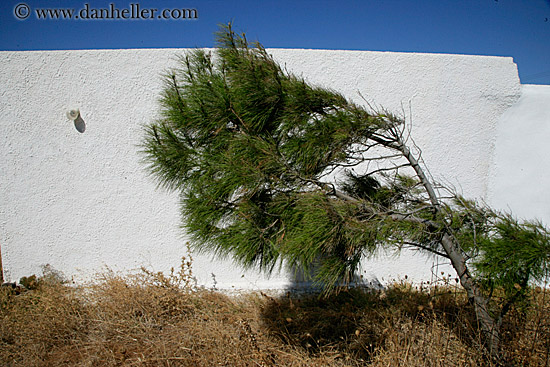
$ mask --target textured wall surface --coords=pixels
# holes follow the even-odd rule
[[[536,85],[523,85],[521,99],[503,114],[498,124],[497,139],[494,164],[490,173],[489,188],[489,202],[494,206],[500,209],[510,211],[517,217],[525,219],[538,219],[544,222],[547,226],[550,225],[550,148],[548,144],[550,140],[550,86]]]
[[[5,277],[11,279],[40,272],[40,267],[47,264],[78,280],[106,268],[127,272],[143,266],[164,271],[179,264],[180,257],[185,254],[185,236],[178,227],[180,221],[177,195],[157,189],[154,180],[146,175],[138,153],[142,126],[156,116],[161,72],[174,65],[175,56],[186,50],[113,50],[0,52],[0,84],[2,88],[0,103],[0,239]],[[511,58],[432,54],[273,49],[268,51],[288,70],[314,84],[331,88],[359,103],[364,103],[358,92],[370,103],[404,114],[412,124],[412,136],[422,149],[422,156],[435,178],[453,185],[469,197],[487,198],[498,119],[520,97],[520,86],[516,66]],[[266,277],[253,271],[244,272],[229,261],[214,259],[209,255],[194,254],[194,272],[200,284],[222,288],[281,288],[289,283],[289,277],[283,272]],[[385,281],[406,275],[413,279],[430,279],[433,260],[407,254],[398,259],[385,258],[365,264],[365,275]],[[67,110],[80,108],[85,130],[82,134],[66,116]]]

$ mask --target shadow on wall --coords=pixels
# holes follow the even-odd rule
[[[86,129],[86,125],[84,120],[83,120],[81,116],[78,116],[78,117],[74,122],[75,127],[78,132],[80,133],[84,133]]]
[[[302,293],[319,293],[323,291],[323,284],[318,283],[313,280],[315,273],[319,271],[320,267],[320,261],[317,261],[311,265],[310,269],[306,270],[300,267],[294,267],[290,269],[291,284],[288,287],[288,291]],[[361,287],[379,290],[383,288],[382,283],[375,277],[368,279],[360,275],[355,275],[348,285],[351,287]]]

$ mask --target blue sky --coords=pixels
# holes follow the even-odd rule
[[[218,24],[232,21],[237,30],[246,32],[248,39],[258,40],[266,47],[364,50],[470,54],[481,55],[512,56],[517,64],[522,83],[537,84],[550,84],[550,0],[380,0],[334,1],[312,0],[281,1],[261,0],[252,1],[206,0],[152,1],[148,0],[73,1],[46,0],[0,0],[0,50],[30,50],[132,48],[167,48],[212,47]],[[111,2],[117,10],[131,9],[131,4],[139,4],[140,9],[196,9],[199,16],[195,19],[157,19],[138,20],[126,19],[115,20],[85,19],[38,19],[36,9],[57,8],[75,9],[75,14],[90,15],[91,9],[109,9]],[[20,17],[29,16],[22,20],[16,19],[16,8]],[[83,9],[88,9],[88,13],[77,13]]]

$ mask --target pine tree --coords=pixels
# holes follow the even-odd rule
[[[550,232],[539,222],[520,223],[512,217],[461,197],[431,181],[423,165],[407,145],[406,127],[404,119],[385,111],[377,111],[352,103],[336,92],[313,86],[282,69],[259,43],[248,43],[246,36],[234,34],[230,24],[218,32],[215,54],[199,49],[180,58],[180,67],[167,74],[161,100],[161,118],[146,127],[143,149],[150,170],[164,187],[180,193],[184,228],[196,249],[232,258],[244,267],[257,267],[270,273],[280,263],[314,272],[313,279],[323,285],[327,294],[353,279],[363,258],[375,255],[378,250],[412,248],[448,259],[454,268],[473,305],[490,354],[498,355],[500,322],[511,305],[524,297],[529,284],[545,277],[550,255]],[[495,286],[505,290],[505,300],[500,303],[490,297]]]

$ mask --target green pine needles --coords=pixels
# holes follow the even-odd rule
[[[282,69],[260,44],[250,44],[243,35],[234,34],[229,24],[217,34],[218,46],[213,54],[200,49],[180,58],[180,67],[165,75],[165,87],[162,93],[160,119],[147,126],[143,148],[150,170],[164,187],[181,193],[183,226],[195,249],[231,257],[244,267],[258,267],[269,272],[282,263],[304,269],[329,292],[353,280],[363,258],[375,255],[380,248],[412,248],[448,259],[475,306],[482,329],[486,332],[488,348],[493,355],[498,348],[498,326],[502,315],[525,291],[531,281],[546,278],[550,256],[549,233],[541,223],[521,223],[509,216],[461,198],[430,180],[422,163],[407,146],[408,137],[403,119],[386,112],[377,112],[352,103],[338,93],[311,85]],[[505,289],[506,298],[500,303],[492,302],[494,287]]]
[[[364,143],[373,132],[384,127],[386,122],[350,103],[339,94],[310,86],[301,79],[285,73],[260,45],[251,49],[244,37],[237,37],[229,28],[217,34],[219,45],[214,56],[200,49],[180,59],[182,67],[166,77],[166,87],[161,100],[163,118],[148,127],[145,148],[152,169],[164,187],[181,191],[184,226],[197,248],[231,256],[244,266],[257,266],[270,271],[281,259],[307,267],[321,252],[335,274],[327,277],[349,279],[364,251],[374,249],[374,234],[364,230],[365,225],[355,217],[359,204],[329,198],[330,185],[319,186],[320,179],[326,170],[346,161],[355,144]]]

